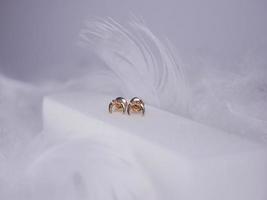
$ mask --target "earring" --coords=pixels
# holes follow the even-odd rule
[[[135,97],[131,99],[127,109],[128,116],[129,114],[130,116],[131,112],[136,113],[142,113],[143,116],[145,113],[145,105],[143,101],[137,97]]]
[[[117,97],[117,98],[111,101],[109,105],[109,113],[112,113],[114,111],[125,113],[126,112],[127,104],[128,104],[126,100],[127,99],[125,99],[122,97]]]

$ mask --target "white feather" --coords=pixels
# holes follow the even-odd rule
[[[118,86],[124,89],[124,95],[128,97],[128,98],[136,96],[143,98],[146,103],[177,113],[184,114],[184,115],[188,114],[188,89],[187,89],[181,65],[178,64],[173,49],[170,43],[162,43],[142,22],[133,20],[126,25],[128,26],[123,26],[111,18],[108,18],[104,20],[88,21],[86,24],[86,28],[81,31],[81,40],[83,45],[88,46],[94,50],[97,54],[118,77],[120,81],[120,85]]]

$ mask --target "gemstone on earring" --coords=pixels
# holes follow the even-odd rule
[[[127,104],[127,100],[122,97],[117,97],[117,98],[111,101],[109,105],[109,111],[110,113],[115,112],[113,111],[125,113],[126,112]]]
[[[145,113],[145,107],[144,103],[140,98],[136,97],[135,97],[131,99],[127,109],[128,116],[129,115],[132,113],[142,113],[143,116]]]

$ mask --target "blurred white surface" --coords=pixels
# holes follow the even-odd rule
[[[74,176],[78,166],[83,165],[83,170],[79,171],[84,182],[84,190],[88,193],[103,193],[96,187],[86,187],[86,183],[91,181],[89,176],[84,176],[83,173],[92,174],[101,178],[109,188],[115,187],[114,193],[121,197],[121,192],[133,193],[141,199],[216,199],[220,200],[241,199],[245,200],[264,199],[267,195],[266,191],[267,179],[267,169],[266,147],[251,141],[220,131],[205,126],[147,105],[147,114],[143,117],[122,115],[118,113],[108,114],[106,106],[113,97],[101,95],[80,93],[69,93],[44,98],[43,108],[44,118],[44,129],[53,135],[45,135],[58,140],[68,140],[66,147],[62,146],[62,150],[46,156],[40,163],[35,165],[36,169],[40,168],[46,172],[45,177],[54,176],[49,169],[49,161],[56,168],[54,161],[50,159],[56,155],[59,160],[68,156],[68,171],[58,170],[57,174],[63,173],[62,176]],[[95,158],[79,157],[85,153],[74,149],[84,147],[86,152],[90,154],[90,145],[106,149],[116,157],[106,170],[119,170],[115,180],[123,178],[120,183],[112,181],[102,170],[90,171],[90,159],[93,163]],[[126,162],[131,165],[122,172],[112,164],[118,164],[123,161],[117,158],[121,158]],[[98,150],[98,160],[104,161],[112,159]],[[142,173],[142,179],[131,180],[133,173]],[[34,176],[44,176],[38,170],[33,170]],[[137,166],[141,171],[131,171],[131,166]],[[67,144],[72,141],[76,141],[74,147]],[[43,184],[37,181],[34,185]],[[88,159],[88,163],[84,163],[84,159]],[[70,162],[74,156],[75,162]],[[66,152],[65,148],[71,148]],[[126,194],[125,199],[130,198]],[[54,186],[53,191],[58,189]],[[48,162],[47,166],[42,164]],[[109,189],[104,191],[109,193]]]

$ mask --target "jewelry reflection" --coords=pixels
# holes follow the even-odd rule
[[[117,97],[117,98],[111,101],[109,105],[109,113],[111,113],[115,111],[116,112],[120,112],[124,113],[126,112],[127,104],[127,100],[122,97]]]
[[[127,110],[128,115],[131,115],[131,113],[141,113],[143,116],[145,113],[145,107],[144,103],[140,98],[136,97],[135,97],[131,99],[129,104]]]

